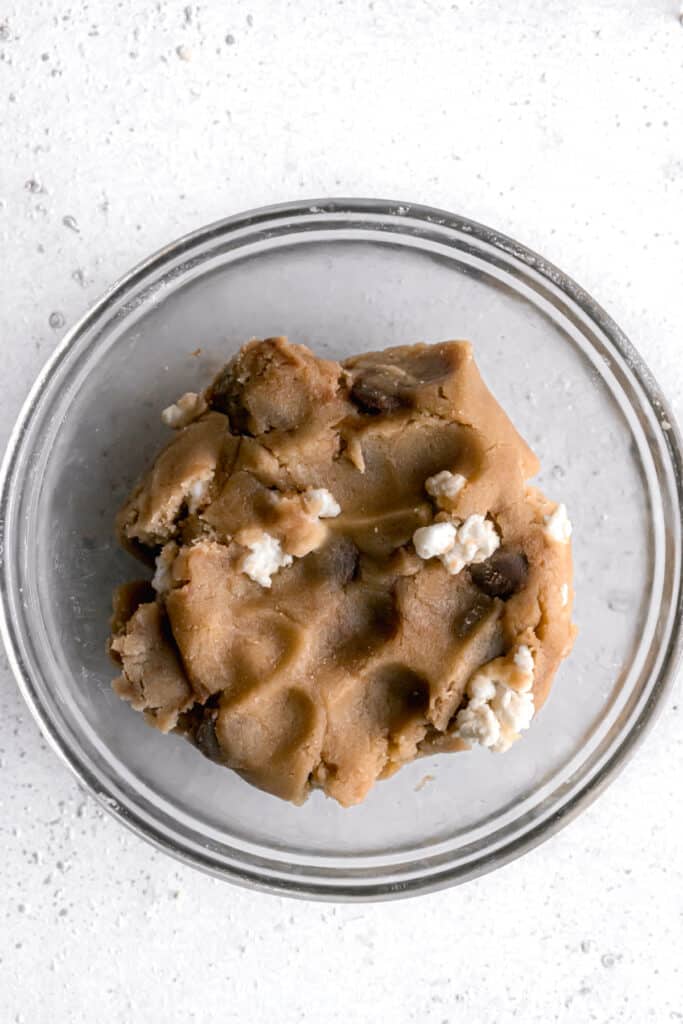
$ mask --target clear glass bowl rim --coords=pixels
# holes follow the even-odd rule
[[[17,627],[10,612],[8,573],[10,537],[6,527],[8,508],[22,479],[17,477],[25,434],[46,388],[68,352],[108,308],[151,273],[210,240],[285,220],[305,219],[322,227],[326,219],[372,215],[397,228],[399,219],[464,234],[521,262],[568,296],[590,320],[596,324],[627,363],[659,423],[667,422],[665,441],[675,483],[675,501],[679,519],[683,508],[683,445],[676,421],[650,370],[617,324],[581,286],[547,260],[504,234],[470,219],[436,208],[408,202],[375,199],[329,198],[296,201],[258,208],[215,221],[181,237],[154,253],[114,283],[67,333],[41,371],[25,401],[11,433],[0,470],[0,632],[16,682],[38,726],[52,748],[105,810],[136,834],[185,863],[213,875],[251,888],[303,898],[361,901],[403,897],[436,890],[477,877],[522,855],[568,824],[599,795],[625,765],[654,724],[673,683],[683,648],[683,591],[681,585],[667,648],[648,701],[630,731],[623,735],[603,767],[554,814],[497,849],[485,858],[399,883],[379,879],[363,882],[362,887],[334,879],[322,884],[305,878],[273,877],[259,860],[240,866],[220,864],[209,854],[187,849],[107,792],[76,751],[66,744],[47,715],[21,655]]]

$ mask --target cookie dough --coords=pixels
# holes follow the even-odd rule
[[[537,459],[485,387],[466,341],[398,347],[333,363],[281,337],[248,343],[201,395],[186,394],[162,415],[176,433],[120,511],[118,531],[122,544],[155,567],[151,583],[129,584],[117,591],[110,651],[122,670],[113,688],[158,729],[183,733],[203,754],[269,792],[299,804],[316,787],[346,806],[362,801],[374,783],[421,755],[483,747],[502,753],[528,727],[547,696],[555,672],[573,644],[570,526],[564,506],[552,503],[526,482],[538,471]]]

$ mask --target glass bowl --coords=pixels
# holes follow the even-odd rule
[[[668,688],[681,642],[681,445],[673,420],[652,377],[620,330],[588,295],[556,268],[504,236],[447,212],[377,201],[339,200],[282,205],[223,220],[170,244],[115,284],[65,338],[34,386],[12,436],[5,460],[1,494],[3,635],[19,685],[44,734],[84,784],[123,824],[184,861],[230,880],[277,892],[317,898],[374,899],[436,889],[490,871],[540,842],[584,808],[617,773],[649,725]],[[329,358],[416,340],[471,339],[485,379],[542,460],[540,484],[552,498],[567,502],[574,524],[577,642],[533,728],[505,756],[482,750],[422,760],[377,786],[362,806],[344,810],[318,792],[300,809],[281,802],[204,759],[182,738],[156,733],[110,690],[115,670],[105,653],[112,588],[141,570],[113,541],[113,515],[136,477],[167,436],[158,412],[185,390],[201,388],[245,339],[284,333]]]

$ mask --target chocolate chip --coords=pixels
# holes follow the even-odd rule
[[[488,559],[484,562],[470,566],[470,576],[475,585],[488,596],[507,600],[525,586],[528,575],[528,561],[524,554],[503,549],[499,549]]]
[[[350,399],[366,414],[375,415],[391,413],[411,404],[410,397],[405,388],[394,374],[385,373],[378,367],[360,375],[355,379],[350,392]]]
[[[333,537],[319,552],[317,560],[316,570],[325,578],[338,582],[341,586],[345,586],[357,576],[359,567],[360,553],[357,547],[350,539],[342,537]]]
[[[218,711],[208,708],[205,712],[201,721],[197,727],[194,736],[194,740],[199,750],[208,758],[216,762],[221,763],[223,759],[222,752],[216,735],[215,726]]]
[[[406,672],[394,681],[393,695],[401,708],[412,714],[424,714],[429,706],[430,691],[428,682],[416,673],[406,670]]]
[[[113,607],[111,622],[112,632],[116,634],[123,632],[128,622],[140,605],[153,602],[156,596],[154,591],[148,581],[135,581],[118,586],[114,592]],[[113,659],[120,663],[120,659],[115,653],[111,651]]]
[[[468,610],[456,620],[454,627],[455,635],[460,639],[467,637],[472,631],[486,616],[489,612],[492,606],[492,602],[491,598],[482,595],[475,598],[474,602]]]
[[[399,615],[393,592],[382,594],[377,594],[368,604],[368,611],[370,619],[372,632],[378,637],[389,639],[396,633],[399,625]]]
[[[454,368],[450,351],[438,346],[428,345],[417,351],[411,348],[405,350],[402,357],[400,349],[387,353],[391,359],[386,362],[376,362],[374,356],[348,360],[344,367],[354,377],[350,392],[350,399],[366,414],[373,415],[392,413],[402,408],[413,408],[420,400],[420,396],[427,389],[434,389],[439,382],[447,380]]]
[[[227,365],[221,372],[211,385],[206,395],[208,405],[213,410],[227,415],[230,421],[231,430],[235,433],[249,434],[249,412],[242,403],[244,386],[235,378],[231,364]]]
[[[391,732],[399,729],[410,719],[424,715],[429,705],[430,689],[427,679],[405,665],[398,662],[381,666],[369,682],[370,702],[374,707],[375,713]]]

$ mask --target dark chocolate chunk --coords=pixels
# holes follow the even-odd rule
[[[359,374],[353,382],[350,392],[350,398],[364,413],[372,415],[392,413],[402,408],[409,407],[412,403],[409,389],[403,379],[404,374],[397,373],[393,367],[385,368],[375,367]]]
[[[212,410],[229,416],[232,433],[249,434],[249,411],[243,404],[242,400],[244,388],[242,383],[237,379],[232,361],[221,372],[213,382],[206,394],[207,403]]]
[[[429,705],[430,689],[427,679],[406,665],[399,663],[393,663],[381,666],[369,682],[369,705],[374,707],[377,717],[384,722],[390,733],[403,727],[412,717],[425,715]]]
[[[209,708],[205,710],[204,714],[201,721],[198,726],[194,735],[194,740],[199,750],[208,758],[216,762],[221,763],[223,758],[220,746],[216,735],[215,726],[217,715],[217,711]]]
[[[455,634],[458,638],[462,639],[468,636],[476,627],[490,612],[492,605],[492,601],[490,597],[486,597],[482,595],[475,598],[474,602],[464,615],[461,615],[456,621],[454,625]]]
[[[469,569],[471,578],[475,585],[488,596],[507,600],[524,587],[528,576],[528,562],[524,554],[503,549],[498,549],[490,558],[479,564],[471,565]]]
[[[360,553],[357,547],[350,539],[343,537],[333,537],[319,553],[318,562],[318,568],[322,575],[337,582],[343,587],[357,577],[359,567]]]

